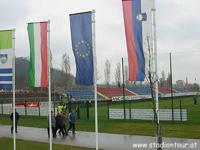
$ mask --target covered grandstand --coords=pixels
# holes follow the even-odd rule
[[[111,98],[117,96],[123,96],[123,88],[113,87],[99,87],[97,88],[98,92],[99,93],[100,93],[108,98]],[[127,96],[134,96],[135,94],[135,93],[130,91],[127,89],[125,89],[124,94]]]
[[[175,90],[179,93],[183,93],[194,92],[194,90],[188,88],[184,88],[176,87],[173,89]]]
[[[160,93],[167,94],[171,93],[171,88],[164,87],[160,87],[159,90]],[[172,88],[173,93],[175,93],[177,92],[173,89]]]
[[[98,100],[103,100],[107,99],[108,100],[112,98],[112,97],[119,96],[123,96],[123,88],[113,87],[99,87],[97,88],[98,96]],[[76,100],[94,100],[94,91],[92,90],[81,90],[71,89],[69,90],[65,90],[65,94],[70,95]],[[135,94],[135,93],[130,91],[127,89],[125,89],[125,95],[128,96],[134,96]]]
[[[147,85],[143,86],[131,85],[132,86],[127,86],[127,89],[139,95],[150,95],[151,93],[150,87]]]
[[[70,95],[74,98],[74,100],[80,101],[83,100],[94,100],[94,91],[92,90],[81,90],[72,89],[68,90],[65,90],[65,94]],[[101,100],[105,98],[99,94],[97,95],[99,100]]]
[[[141,99],[145,98],[143,97],[149,98],[151,94],[150,86],[148,85],[141,86],[135,85],[130,85],[132,86],[128,86],[125,88],[124,95],[127,97],[131,97],[134,99],[135,99],[134,97],[136,97]],[[123,88],[115,87],[99,87],[97,88],[98,100],[110,100],[114,97],[122,97],[123,95]],[[77,89],[68,89],[70,90],[65,90],[64,93],[65,94],[72,96],[73,99],[79,101],[90,100],[94,100],[94,91],[91,89],[81,89],[83,90]],[[191,92],[183,88],[175,88],[172,90],[175,96],[188,95],[193,95],[194,93],[193,91],[191,94]],[[159,95],[163,97],[170,97],[171,93],[171,89],[166,87],[159,87]]]

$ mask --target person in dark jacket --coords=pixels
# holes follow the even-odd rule
[[[56,122],[55,118],[53,114],[53,111],[51,111],[51,122],[52,130],[52,134],[55,139],[56,136]],[[49,116],[47,116],[48,120],[47,118],[48,122],[48,128],[47,126],[48,138],[50,134],[49,131]]]
[[[66,136],[66,131],[67,133],[66,128],[66,117],[65,112],[60,113],[62,114],[59,113],[57,114],[56,119],[56,132],[58,129],[60,134],[61,132],[63,136]]]
[[[16,108],[15,110],[15,130],[16,134],[18,132],[17,129],[18,121],[20,117],[19,113],[16,111]],[[13,111],[10,116],[11,122],[12,120],[11,131],[11,135],[13,132],[13,117],[14,119],[13,115]]]
[[[195,94],[193,97],[193,104],[196,105],[197,105],[197,96]]]
[[[74,136],[75,134],[75,115],[73,111],[71,111],[68,116],[69,123],[70,125],[67,131],[68,132],[72,127],[72,132]]]

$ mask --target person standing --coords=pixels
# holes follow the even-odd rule
[[[20,117],[19,113],[16,111],[16,108],[15,110],[15,130],[16,134],[18,132],[17,129],[18,121]],[[11,130],[11,134],[13,134],[13,111],[10,116],[11,122],[12,120]]]
[[[65,102],[62,109],[62,111],[66,113],[67,111],[67,104]]]
[[[69,123],[70,125],[67,131],[68,132],[72,127],[72,134],[75,135],[75,115],[73,111],[71,111],[68,116]]]
[[[193,97],[193,104],[196,105],[197,105],[197,96],[195,94]]]
[[[63,109],[63,104],[61,102],[57,107],[57,111],[60,115],[62,113]]]
[[[67,133],[66,128],[66,114],[67,113],[63,112],[60,114],[58,113],[56,117],[56,132],[58,129],[59,131],[58,130],[59,133],[60,136],[62,132],[63,137],[66,136]]]

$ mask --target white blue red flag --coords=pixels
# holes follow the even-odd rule
[[[144,81],[145,75],[145,55],[144,48],[145,38],[147,38],[147,36],[151,36],[149,30],[151,30],[151,28],[149,28],[149,23],[145,23],[151,21],[150,9],[148,8],[152,7],[149,5],[151,0],[122,0],[123,8],[124,21],[125,27],[126,39],[128,56],[129,70],[129,81]],[[146,26],[144,30],[144,25]],[[147,1],[149,2],[144,2]]]

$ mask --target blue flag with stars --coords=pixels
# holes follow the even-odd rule
[[[93,57],[92,38],[92,12],[82,12],[84,13],[71,14],[70,17],[71,36],[72,42],[72,46],[75,58],[76,64],[76,78],[75,80],[76,84],[81,85],[87,85],[85,86],[93,85],[93,74],[94,70],[93,65]]]

